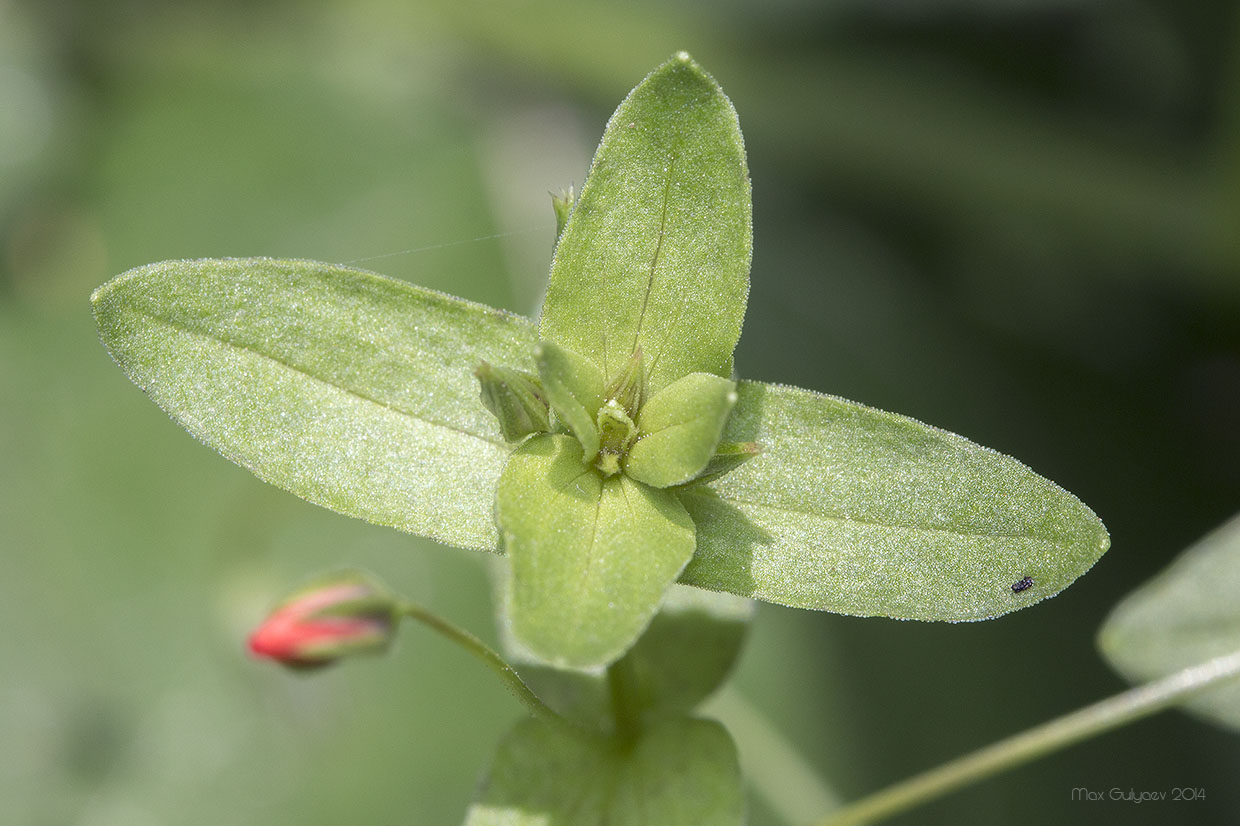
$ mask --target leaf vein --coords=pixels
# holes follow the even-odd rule
[[[445,429],[502,448],[507,447],[504,443],[455,425],[434,420],[376,398],[357,390],[315,375],[296,365],[228,339],[213,332],[207,331],[186,323],[163,317],[130,304],[129,308],[135,313],[156,322],[190,335],[194,335],[264,359],[313,381],[332,388],[352,397],[435,427]]]
[[[677,156],[672,154],[669,160],[663,195],[658,239],[650,264],[647,284],[637,324],[635,330],[632,351],[636,352],[654,284],[656,271],[666,233],[668,210],[670,199],[670,192]]]
[[[685,489],[680,494],[705,498],[714,498],[729,504],[744,505],[760,509],[774,510],[789,514],[829,521],[874,527],[899,529],[971,538],[1017,539],[1036,541],[1049,541],[1055,545],[1067,545],[1049,540],[1031,533],[1008,533],[964,530],[888,522],[827,514],[797,507],[743,499],[724,495],[712,488],[700,489]]]

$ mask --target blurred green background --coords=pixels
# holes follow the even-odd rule
[[[1093,571],[1058,599],[994,622],[950,626],[887,622],[762,607],[735,686],[846,799],[1123,688],[1093,652],[1093,634],[1112,604],[1240,506],[1240,17],[1234,4],[1161,0],[768,0],[762,3],[317,0],[305,3],[0,2],[0,822],[7,824],[456,824],[494,745],[520,710],[466,655],[410,627],[396,655],[298,679],[242,655],[243,637],[273,600],[308,574],[342,563],[364,566],[459,622],[493,639],[484,559],[324,512],[262,484],[188,438],[114,368],[96,338],[86,299],[95,286],[129,267],[166,258],[264,254],[349,262],[523,313],[536,311],[555,227],[547,192],[581,179],[610,110],[648,70],[680,48],[692,52],[732,95],[746,136],[756,201],[753,293],[736,363],[742,375],[802,385],[910,414],[1016,456],[1085,499],[1110,526],[1114,546]],[[891,822],[904,823],[1232,824],[1240,820],[1240,737],[1172,712],[985,783]],[[1072,802],[1076,787],[1145,791],[1202,787],[1205,801],[1153,804]],[[752,823],[780,824],[774,809],[755,795]]]

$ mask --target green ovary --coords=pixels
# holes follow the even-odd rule
[[[637,436],[637,427],[620,403],[613,399],[605,403],[599,410],[597,416],[597,423],[600,440],[600,449],[594,465],[606,478],[619,472],[622,458],[626,455]]]

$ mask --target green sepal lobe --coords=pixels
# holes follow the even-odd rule
[[[734,382],[708,373],[693,373],[674,382],[656,393],[644,406],[638,419],[638,439],[629,451],[625,464],[625,472],[633,478],[659,488],[685,483],[701,473],[714,456],[729,415],[737,399]]]
[[[552,342],[541,342],[535,349],[534,356],[550,403],[560,421],[569,429],[582,445],[583,463],[590,463],[600,450],[597,413],[603,402],[604,378],[598,368],[587,359]]]

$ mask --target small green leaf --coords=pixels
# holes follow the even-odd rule
[[[483,360],[474,372],[479,381],[481,401],[497,418],[503,436],[507,442],[516,442],[533,433],[550,431],[550,415],[545,393],[537,376],[525,372],[494,366]]]
[[[601,365],[609,381],[640,347],[646,356],[648,389],[653,393],[689,372],[709,372],[726,378],[731,375],[732,353],[740,332],[746,302],[752,242],[750,187],[742,140],[734,108],[713,79],[683,52],[657,69],[632,91],[610,119],[579,199],[558,242],[540,324],[541,338],[558,342]]]
[[[601,445],[618,453],[626,452],[638,435],[637,426],[628,415],[623,406],[617,400],[611,399],[599,409],[598,421]]]
[[[552,664],[573,667],[603,666],[621,656],[648,624],[668,586],[675,580],[694,551],[694,525],[672,493],[644,486],[620,474],[605,480],[593,469],[582,467],[580,443],[566,435],[535,436],[512,453],[499,482],[496,513],[512,568],[508,605],[513,633],[536,654]]]
[[[761,444],[757,442],[722,442],[717,447],[714,455],[694,481],[707,482],[727,474],[749,460],[761,454],[762,450]]]
[[[1015,460],[909,418],[796,388],[741,381],[738,402],[723,436],[726,441],[760,441],[764,452],[731,473],[708,484],[695,483],[680,490],[680,497],[697,525],[698,548],[681,581],[786,605],[864,616],[956,621],[992,618],[1055,595],[1091,567],[1109,545],[1108,533],[1092,511],[1076,498]],[[1010,586],[1028,576],[1034,584],[1018,593]]]
[[[599,449],[599,435],[596,415],[603,402],[604,379],[597,367],[586,359],[551,342],[541,342],[535,350],[534,356],[551,405],[562,422],[572,431],[583,447],[583,463],[591,463]]]
[[[509,451],[495,419],[480,402],[472,368],[481,360],[532,370],[533,325],[526,319],[363,271],[322,263],[260,259],[167,261],[132,270],[99,287],[92,299],[101,337],[117,363],[150,397],[193,435],[264,480],[335,511],[464,547],[495,551],[498,539],[491,515],[495,487]]]
[[[1240,521],[1238,515],[1182,553],[1169,567],[1124,599],[1110,614],[1100,630],[1097,646],[1115,669],[1135,683],[1153,680],[1222,655],[1240,651]],[[1185,706],[1199,715],[1234,729],[1240,729],[1240,683],[1234,680],[1190,699]]]
[[[659,612],[633,647],[611,667],[613,678],[621,682],[627,701],[635,707],[645,722],[689,713],[723,684],[739,654],[754,611],[754,602],[729,594],[712,592],[675,584],[669,591]]]
[[[629,452],[624,468],[631,477],[656,487],[667,487],[687,482],[702,472],[714,456],[730,412],[737,399],[734,382],[706,373],[692,373],[677,380],[660,390],[643,405],[638,421],[638,439]]]
[[[607,739],[585,736],[532,719],[520,722],[501,743],[480,792],[467,813],[464,826],[742,826],[745,816],[740,774],[735,747],[725,728],[713,721],[679,717],[649,730],[629,749],[621,749]]]

